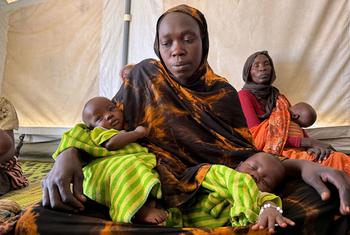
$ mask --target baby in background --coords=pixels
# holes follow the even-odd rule
[[[304,102],[299,102],[290,107],[289,110],[291,116],[291,120],[299,125],[299,126],[304,128],[312,126],[315,122],[317,118],[317,114],[313,107],[310,105]]]

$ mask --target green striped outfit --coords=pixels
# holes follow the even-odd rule
[[[211,227],[234,226],[244,226],[253,223],[257,221],[260,209],[264,202],[268,201],[272,201],[281,207],[282,206],[281,199],[277,196],[270,193],[260,192],[254,180],[250,175],[236,171],[231,168],[221,165],[212,165],[205,178],[193,204],[189,205],[180,209],[172,208],[169,211],[169,217],[166,223],[167,226],[190,227]]]
[[[110,208],[110,215],[113,221],[130,223],[132,218],[135,214],[142,206],[150,195],[156,198],[160,199],[161,195],[159,175],[154,169],[156,165],[156,158],[154,154],[148,152],[148,149],[136,143],[132,143],[116,151],[110,151],[100,145],[113,136],[120,132],[116,130],[107,130],[100,128],[96,128],[92,131],[83,124],[78,124],[70,130],[64,133],[57,150],[53,155],[53,159],[57,157],[59,153],[70,147],[74,147],[85,151],[95,158],[83,168],[84,178],[83,189],[86,196]]]
[[[160,183],[158,174],[154,169],[156,165],[156,159],[154,154],[148,152],[147,148],[143,147],[136,143],[132,143],[123,148],[116,151],[109,151],[100,145],[119,132],[115,130],[106,130],[96,127],[92,132],[83,124],[78,124],[64,134],[60,144],[53,156],[55,158],[64,150],[70,147],[74,147],[85,151],[96,158],[83,168],[84,176],[84,194],[93,200],[110,207],[110,215],[113,221],[130,223],[132,218],[138,210],[146,201],[150,194],[157,199],[161,199]],[[165,223],[166,226],[185,227],[203,227],[242,226],[256,222],[261,205],[267,201],[273,201],[281,208],[281,201],[279,197],[269,193],[260,192],[252,177],[222,165],[212,165],[205,178],[192,204],[187,204],[182,209],[174,208],[168,209],[169,217]]]

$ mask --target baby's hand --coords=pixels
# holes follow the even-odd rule
[[[137,126],[134,131],[138,132],[140,134],[140,138],[146,137],[148,134],[148,129],[142,126]]]
[[[279,226],[283,228],[288,227],[286,226],[291,225],[292,226],[296,224],[291,220],[287,218],[282,215],[282,209],[278,207],[272,203],[265,203],[263,207],[261,209],[257,223],[252,226],[252,229],[255,230],[267,228],[270,233],[274,233],[275,231],[275,226]]]

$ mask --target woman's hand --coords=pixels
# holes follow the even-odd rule
[[[328,158],[332,151],[336,151],[335,150],[331,145],[313,138],[302,138],[301,142],[301,146],[307,148],[307,152],[310,154],[314,154],[315,158],[315,161],[319,162],[319,163]]]
[[[350,215],[350,178],[345,172],[337,170],[327,167],[321,165],[310,161],[304,160],[287,159],[282,162],[286,169],[285,171],[295,175],[297,174],[301,174],[302,179],[308,184],[314,188],[319,194],[323,200],[328,200],[330,197],[330,192],[325,183],[327,182],[333,184],[338,190],[340,201],[340,206],[339,210],[342,215]]]
[[[82,192],[83,175],[82,170],[82,165],[78,157],[79,153],[77,149],[73,148],[69,148],[61,153],[57,158],[52,169],[42,181],[42,188],[43,194],[42,205],[46,207],[50,207],[56,209],[63,210],[78,211],[84,209],[82,202],[86,201],[86,199]],[[71,188],[71,183],[72,185],[72,191]]]
[[[294,226],[295,224],[293,221],[288,218],[283,216],[281,212],[281,211],[278,210],[276,206],[272,206],[266,208],[262,207],[257,223],[255,223],[252,227],[253,230],[263,229],[268,228],[269,233],[274,233],[275,231],[275,226],[279,226],[283,228],[287,227],[289,225]],[[268,203],[266,204],[268,204],[272,204]]]

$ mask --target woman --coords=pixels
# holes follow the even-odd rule
[[[267,51],[260,51],[249,56],[244,66],[243,73],[243,79],[245,82],[243,89],[239,91],[239,98],[249,127],[253,135],[255,144],[258,149],[269,153],[281,155],[290,158],[317,161],[323,165],[344,171],[350,176],[350,157],[343,153],[339,152],[335,152],[332,146],[307,136],[304,133],[300,126],[296,124],[299,120],[294,120],[297,116],[291,114],[292,108],[286,97],[279,93],[278,89],[272,85],[276,77],[273,62]],[[316,113],[312,113],[312,119],[316,120]]]
[[[13,130],[18,128],[18,121],[17,114],[13,105],[4,97],[0,97],[0,196],[12,190],[19,189],[28,185],[28,179],[24,176],[19,162],[18,161],[18,156],[19,152],[16,150]]]
[[[209,43],[207,27],[204,16],[197,10],[183,4],[167,11],[159,18],[154,48],[161,61],[147,59],[136,65],[113,100],[124,110],[128,130],[138,125],[150,126],[150,135],[142,143],[157,155],[157,170],[160,174],[164,199],[167,206],[180,206],[194,199],[197,191],[208,169],[203,163],[223,164],[235,168],[240,162],[256,152],[240,106],[236,91],[225,79],[214,74],[207,62]],[[43,182],[43,206],[72,211],[84,210],[84,197],[82,193],[82,175],[80,158],[86,158],[83,154],[75,149],[68,149],[57,157],[54,167]],[[340,211],[344,214],[350,213],[350,200],[347,196],[350,192],[350,180],[341,173],[309,162],[286,159],[282,163],[290,174],[300,175],[320,193],[324,201],[330,197],[330,192],[320,178],[333,184],[338,188],[341,200]],[[324,202],[309,188],[302,184],[298,189],[304,193],[305,199],[300,199],[298,208],[289,203],[285,209],[291,219],[300,222],[301,227],[304,221],[321,223],[317,228],[309,227],[318,231],[326,230],[327,223],[318,220],[323,214],[334,210],[334,205]],[[32,217],[43,222],[42,226],[49,226],[55,221],[50,210],[51,217],[36,214],[22,217],[23,223],[19,222],[19,226]],[[311,217],[306,218],[304,208],[312,210]],[[291,195],[296,191],[293,187],[292,192],[284,191],[290,196],[299,199],[298,195]],[[159,232],[152,227],[152,234]],[[74,219],[70,215],[68,224]],[[330,205],[320,209],[321,205]],[[72,193],[69,186],[73,184]],[[183,232],[171,230],[172,233]],[[235,228],[229,231],[234,234]],[[168,24],[163,24],[166,18]],[[302,228],[295,226],[295,230]],[[38,209],[40,213],[45,210]],[[76,229],[78,224],[73,224]],[[44,228],[39,226],[39,230]]]

